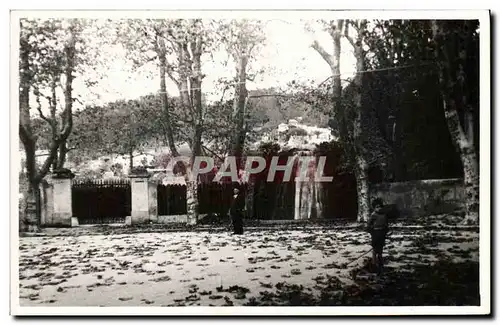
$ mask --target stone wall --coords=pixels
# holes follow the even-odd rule
[[[448,213],[454,211],[462,207],[465,197],[462,179],[445,179],[441,180],[422,180],[405,182],[373,184],[371,187],[371,197],[381,197],[385,204],[392,204],[396,205],[402,217],[429,215],[433,214]]]
[[[158,220],[157,222],[161,224],[176,223],[188,223],[189,219],[187,215],[160,215],[159,217],[158,215]]]

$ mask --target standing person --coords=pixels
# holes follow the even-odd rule
[[[245,205],[244,197],[240,192],[239,188],[235,187],[233,191],[233,195],[230,208],[229,214],[230,214],[233,227],[234,234],[243,234],[243,212]]]
[[[372,255],[373,263],[376,267],[378,275],[382,272],[383,263],[383,259],[382,255],[387,233],[389,229],[388,223],[388,219],[387,215],[383,211],[383,206],[384,204],[381,198],[377,198],[372,201],[373,214],[372,213],[368,222],[367,229],[371,235]]]

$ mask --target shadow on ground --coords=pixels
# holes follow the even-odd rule
[[[308,292],[304,286],[282,282],[276,284],[276,292],[263,291],[258,297],[252,297],[246,305],[252,306],[395,306],[480,306],[479,289],[479,264],[475,262],[454,263],[450,261],[439,261],[431,266],[421,265],[416,266],[409,270],[399,270],[393,267],[387,267],[382,276],[376,276],[372,271],[370,260],[365,260],[364,266],[351,271],[355,284],[346,286],[336,276],[317,277],[315,289],[321,291],[319,298]]]

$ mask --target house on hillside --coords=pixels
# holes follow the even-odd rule
[[[314,126],[310,126],[305,124],[301,124],[298,120],[291,119],[286,123],[282,123],[274,130],[268,133],[261,135],[261,138],[252,144],[251,148],[255,150],[263,143],[271,141],[275,141],[283,148],[290,148],[302,150],[312,150],[321,143],[325,142],[336,141],[336,137],[332,135],[331,129]]]

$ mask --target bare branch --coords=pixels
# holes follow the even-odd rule
[[[211,153],[216,156],[219,160],[224,160],[224,158],[220,156],[215,152],[210,149],[204,145],[202,145],[202,148],[207,151]]]
[[[174,72],[173,65],[172,65],[168,62],[166,58],[165,59],[165,64],[166,72],[170,79],[179,87],[180,83],[178,79],[174,76]]]
[[[363,31],[364,25],[365,25],[367,21],[366,19],[361,19],[363,20],[350,20],[350,24],[355,30],[358,34],[362,31]]]
[[[38,182],[42,180],[48,172],[57,154],[60,142],[53,140],[51,144],[49,151],[49,156],[46,158],[44,163],[41,168],[38,172],[36,177],[36,181]]]
[[[36,107],[40,117],[48,123],[52,128],[52,121],[44,115],[43,111],[42,113],[40,98],[40,93],[37,86],[34,86],[34,92],[36,99],[37,106]]]
[[[354,40],[349,34],[349,27],[351,23],[351,21],[350,20],[346,20],[345,28],[344,31],[344,35],[347,40],[348,40],[351,45],[351,46],[356,47],[356,44]]]
[[[84,105],[82,101],[81,100],[77,98],[73,98],[73,100],[78,102],[79,104]]]
[[[343,28],[344,21],[343,19],[340,19],[336,20],[336,22],[332,20],[329,25],[328,31],[330,35],[334,40],[338,31],[340,34]]]
[[[333,56],[331,55],[315,40],[312,44],[311,47],[319,53],[323,59],[327,62],[330,67],[333,67],[334,63]]]
[[[221,99],[219,101],[222,103],[226,92],[229,87],[229,84],[227,84],[224,88],[222,92]]]

